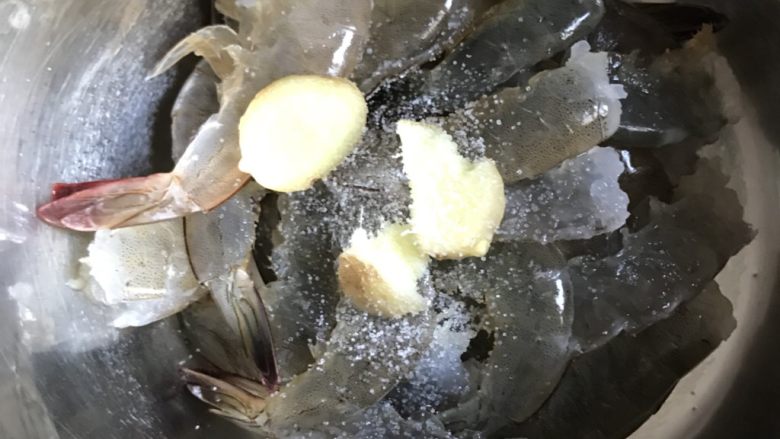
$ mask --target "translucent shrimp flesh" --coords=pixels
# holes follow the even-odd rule
[[[487,94],[494,93],[500,88],[525,83],[538,69],[536,65],[569,48],[573,43],[586,37],[595,27],[603,14],[604,7],[601,0],[508,0],[504,1],[476,1],[473,6],[477,10],[469,33],[433,67],[419,66],[408,70],[398,77],[387,80],[369,96],[369,106],[375,109],[370,121],[377,125],[390,125],[400,119],[417,119],[448,114]]]
[[[385,78],[404,72],[411,67],[430,61],[459,41],[473,23],[494,0],[438,0],[421,2],[416,0],[375,0],[373,6],[369,41],[366,46],[366,50],[359,64],[353,73],[353,77],[364,92],[369,93]]]
[[[443,412],[440,416],[445,425],[455,431],[475,426],[487,432],[495,431],[507,424],[524,420],[539,407],[554,389],[571,355],[569,345],[573,320],[572,291],[563,257],[557,249],[533,243],[494,243],[486,258],[457,263],[453,268],[457,274],[457,286],[467,295],[483,295],[486,306],[485,315],[485,329],[493,333],[495,340],[490,356],[481,367],[475,391],[469,395],[455,408]]]
[[[659,322],[636,335],[622,334],[602,347],[574,359],[564,375],[555,391],[536,414],[524,423],[503,429],[498,434],[502,437],[625,437],[649,417],[657,412],[659,406],[683,377],[715,350],[730,335],[737,325],[731,303],[720,291],[716,283],[712,281],[702,293],[675,312],[667,319]]]
[[[615,231],[624,225],[629,216],[629,196],[622,190],[619,180],[625,169],[619,152],[611,148],[599,147],[563,162],[557,167],[534,179],[521,181],[506,187],[507,207],[495,239],[503,241],[515,240],[548,243],[563,240],[580,240]]]
[[[651,199],[644,204],[645,214],[640,216],[642,227],[635,231],[622,230],[622,248],[616,253],[605,256],[589,254],[576,257],[569,261],[569,270],[574,288],[575,313],[573,345],[577,351],[587,351],[599,347],[621,332],[635,334],[669,315],[681,304],[698,295],[723,267],[727,261],[752,239],[753,234],[749,226],[742,221],[742,210],[733,191],[725,187],[727,178],[716,169],[714,164],[702,159],[697,173],[684,179],[676,193],[680,200],[670,205]]]
[[[607,75],[607,53],[590,53],[587,42],[578,42],[571,48],[571,57],[564,67],[539,73],[530,80],[527,87],[507,88],[493,95],[483,97],[462,111],[450,116],[445,123],[455,133],[461,132],[484,150],[484,154],[495,161],[502,176],[507,183],[540,175],[566,159],[584,152],[608,138],[618,129],[621,116],[621,100],[627,96],[621,85],[611,84]]]
[[[271,258],[272,266],[281,283],[274,286],[274,291],[282,297],[287,296],[285,307],[297,309],[294,313],[298,336],[297,338],[311,344],[325,340],[335,324],[335,310],[339,299],[338,280],[336,274],[336,261],[341,249],[336,243],[334,237],[339,217],[336,200],[324,184],[318,182],[314,187],[308,190],[280,196],[278,204],[281,218],[276,235],[278,245],[274,248]]]
[[[199,129],[211,116],[219,111],[218,88],[219,79],[205,60],[201,60],[183,85],[174,103],[171,113],[171,120],[172,124],[171,133],[172,142],[171,153],[174,161],[178,161],[197,134]]]
[[[461,358],[466,352],[472,339],[476,334],[477,325],[469,307],[462,301],[438,291],[431,306],[435,311],[436,324],[430,344],[424,352],[411,374],[388,395],[387,399],[392,402],[397,411],[405,417],[424,420],[427,414],[439,412],[454,407],[463,395],[470,391],[473,384],[468,370]]]
[[[411,199],[407,179],[403,171],[400,154],[400,141],[395,133],[378,130],[371,130],[364,133],[361,143],[356,150],[335,169],[324,182],[336,204],[335,239],[340,248],[346,248],[355,229],[360,227],[372,234],[378,231],[382,225],[392,222],[403,222],[408,218]]]
[[[97,232],[76,283],[107,308],[115,326],[140,326],[181,311],[184,332],[196,358],[182,371],[189,391],[216,412],[266,437],[535,437],[618,436],[650,414],[679,378],[733,330],[730,306],[711,279],[753,236],[735,196],[711,161],[695,157],[695,147],[716,137],[728,118],[710,71],[714,39],[708,28],[691,39],[693,24],[708,20],[702,8],[667,9],[698,14],[676,23],[659,5],[631,6],[616,0],[371,0],[215,0],[228,25],[209,26],[185,38],[160,61],[153,74],[162,73],[192,51],[203,58],[183,88],[172,110],[174,168],[172,172],[125,180],[57,185],[38,215],[56,226]],[[385,115],[395,112],[444,126],[458,141],[462,155],[494,159],[507,185],[505,216],[486,257],[434,262],[417,287],[429,306],[419,314],[390,319],[365,314],[340,296],[335,260],[357,227],[375,232],[388,222],[403,222],[409,215],[410,193],[399,155],[399,142]],[[290,74],[317,74],[352,78],[380,104],[372,107],[374,122],[355,151],[325,178],[303,192],[270,196],[238,169],[238,121],[252,98],[271,81]],[[633,158],[649,156],[664,188],[635,188]],[[700,165],[693,177],[660,157],[671,146],[686,146],[685,165]],[[260,200],[266,216],[279,216],[266,225],[263,253],[256,250]]]
[[[714,142],[727,122],[735,117],[717,86],[713,73],[713,67],[720,57],[715,54],[715,37],[711,28],[706,27],[680,48],[667,52],[651,61],[645,60],[636,54],[613,54],[610,69],[613,75],[626,89],[628,96],[623,102],[623,112],[619,128],[609,143],[624,148],[658,148],[666,146],[691,146],[695,148]]]
[[[633,3],[623,0],[604,0],[605,12],[603,17],[588,39],[596,50],[622,54],[638,53],[642,58],[661,55],[670,50],[678,49],[706,25],[712,26],[716,31],[722,29],[728,22],[728,18],[710,7],[676,2],[663,3],[659,2]]]
[[[355,229],[360,227],[374,233],[386,222],[407,218],[409,194],[398,153],[400,143],[394,134],[370,130],[364,136],[359,147],[322,182],[303,192],[280,195],[278,201],[280,221],[272,236],[275,246],[271,255],[271,262],[278,281],[270,284],[265,301],[273,325],[278,332],[286,334],[282,345],[277,347],[278,360],[284,376],[297,374],[313,360],[308,344],[322,345],[336,323],[334,317],[339,295],[336,273],[336,259],[343,248],[347,247]]]
[[[490,92],[519,72],[528,72],[532,66],[564,50],[576,41],[584,38],[596,25],[603,15],[604,7],[601,0],[508,0],[499,3],[486,12],[472,33],[462,42],[438,65],[429,73],[425,88],[428,95],[445,97],[452,102],[466,103]]]

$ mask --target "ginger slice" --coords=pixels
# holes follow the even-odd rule
[[[338,258],[338,276],[340,285],[343,292],[357,308],[380,316],[396,318],[410,313],[414,314],[425,309],[427,305],[425,298],[419,294],[417,284],[427,268],[428,259],[417,247],[408,226],[392,224],[384,227],[375,237],[370,237],[364,229],[359,228],[353,234],[350,245]]]
[[[239,168],[250,175],[261,185],[269,189],[281,192],[301,191],[310,187],[315,181],[324,177],[338,165],[353,149],[360,139],[367,115],[367,105],[361,92],[352,82],[340,78],[310,75],[293,75],[277,80],[260,91],[250,103],[239,124],[239,141],[241,153]]]
[[[408,177],[413,201],[410,208],[412,229],[422,250],[439,259],[456,259],[473,256],[480,257],[487,253],[494,234],[503,217],[505,206],[504,183],[493,160],[481,159],[473,162],[460,155],[451,136],[439,127],[417,122],[403,120],[398,123],[397,132],[401,138],[404,170]]]

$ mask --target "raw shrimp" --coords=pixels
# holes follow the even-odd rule
[[[456,265],[459,289],[466,295],[483,294],[486,305],[486,329],[493,332],[495,343],[478,379],[478,389],[457,407],[441,414],[441,419],[450,429],[459,430],[476,426],[489,434],[508,423],[522,421],[535,412],[554,389],[570,357],[569,340],[571,335],[573,316],[571,287],[562,256],[555,248],[532,243],[494,243],[485,259],[460,262]]]
[[[274,248],[271,258],[275,272],[281,282],[270,284],[271,315],[278,314],[281,321],[297,329],[291,338],[291,354],[295,352],[293,363],[299,364],[305,355],[300,346],[317,341],[323,342],[335,323],[333,317],[339,296],[335,262],[342,249],[347,247],[354,231],[358,226],[374,233],[387,221],[402,221],[408,216],[409,191],[398,154],[400,144],[394,133],[373,130],[366,133],[356,151],[345,159],[327,178],[306,191],[280,195],[278,204],[281,220],[275,235],[279,244]]]
[[[290,377],[287,370],[280,370],[283,385],[279,392],[273,394],[257,380],[247,381],[229,368],[213,377],[199,372],[185,371],[192,394],[214,406],[217,412],[250,425],[281,434],[292,429],[326,428],[327,422],[345,419],[380,400],[414,365],[432,336],[432,324],[427,313],[392,321],[370,316],[343,304],[337,310],[326,303],[337,296],[335,282],[330,288],[327,279],[336,272],[321,252],[327,253],[334,249],[328,224],[334,212],[329,210],[327,192],[319,183],[311,190],[285,196],[281,210],[283,219],[280,230],[285,242],[275,253],[277,272],[282,279],[259,293],[271,299],[266,301],[275,345],[282,347],[278,353],[280,367],[292,366],[297,369],[306,360],[299,350],[312,340],[321,340],[314,354],[315,364],[298,376]],[[327,336],[330,326],[322,320],[327,317],[335,318],[336,325]]]
[[[319,74],[332,76],[349,77],[362,57],[369,34],[373,2],[364,0],[301,0],[294,2],[286,0],[217,0],[216,6],[223,14],[239,23],[238,39],[243,42],[249,51],[261,54],[270,65],[265,67],[276,69],[279,77],[294,74]]]
[[[274,342],[259,291],[265,290],[265,284],[259,274],[252,253],[255,237],[255,223],[259,215],[259,202],[266,192],[255,183],[249,182],[233,197],[209,213],[198,213],[184,217],[184,233],[190,265],[196,278],[209,292],[212,300],[197,306],[185,313],[185,323],[196,336],[189,339],[193,344],[202,346],[201,351],[212,353],[207,360],[221,370],[236,376],[257,381],[270,388],[274,388],[279,380],[274,354]],[[182,88],[172,111],[173,158],[178,161],[185,151],[179,146],[186,146],[189,137],[196,135],[198,128],[213,114],[208,110],[217,106],[216,87],[217,78],[206,62],[201,62]]]
[[[283,307],[297,309],[294,313],[297,329],[297,339],[310,343],[323,342],[335,323],[334,312],[339,299],[338,280],[336,274],[336,260],[342,248],[333,239],[339,223],[338,207],[332,194],[321,181],[312,188],[305,191],[281,195],[278,202],[281,219],[276,236],[282,240],[274,249],[271,258],[274,270],[281,282],[271,290],[286,302]]]
[[[189,263],[182,219],[174,220],[119,230],[97,232],[88,249],[88,256],[81,259],[80,277],[70,285],[82,290],[96,301],[108,306],[108,313],[113,316],[112,325],[116,327],[142,326],[175,314],[203,296],[207,292],[199,285]]]
[[[369,41],[362,59],[352,76],[366,94],[374,89],[378,83],[390,76],[403,72],[409,68],[432,60],[435,56],[448,49],[459,40],[476,18],[480,16],[496,0],[436,0],[420,2],[419,0],[374,0]]]
[[[629,216],[628,206],[629,200],[628,195],[622,191],[618,180],[625,169],[618,152],[611,148],[594,148],[587,152],[567,160],[557,167],[534,179],[522,181],[506,187],[506,208],[503,220],[494,238],[501,241],[516,240],[526,241],[531,240],[543,243],[565,240],[579,240],[614,231],[623,226]]]
[[[701,287],[714,277],[720,269],[711,250],[692,231],[678,228],[674,222],[674,211],[667,212],[659,205],[653,204],[654,217],[649,225],[635,233],[624,232],[622,251],[602,259],[588,255],[575,258],[571,262],[570,272],[575,291],[575,334],[574,347],[581,351],[587,351],[599,346],[623,331],[631,333],[639,332],[650,324],[669,315],[682,301],[687,300],[700,291]]]
[[[238,120],[255,94],[274,79],[296,73],[313,73],[348,76],[362,54],[370,19],[371,3],[363,0],[339,1],[310,0],[293,3],[278,0],[249,2],[222,1],[217,5],[240,24],[238,34],[226,26],[209,26],[187,37],[169,52],[158,65],[152,75],[160,74],[190,52],[195,52],[204,57],[221,81],[219,90],[220,108],[201,128],[172,172],[122,180],[104,181],[55,186],[51,203],[39,207],[38,216],[53,225],[82,231],[121,227],[164,220],[214,208],[234,194],[249,180],[249,176],[239,171]]]
[[[423,66],[406,71],[402,76],[386,81],[369,96],[369,106],[372,110],[371,123],[377,126],[388,126],[400,119],[415,119],[445,115],[462,108],[470,102],[509,84],[525,84],[534,71],[536,64],[549,59],[592,31],[603,14],[602,0],[507,0],[498,2],[476,2],[472,7],[485,7],[495,3],[484,14],[477,11],[475,29],[438,64],[430,71]]]
[[[574,359],[551,397],[532,418],[520,425],[500,431],[499,437],[560,438],[578,437],[601,438],[627,437],[657,410],[680,380],[709,355],[731,334],[737,324],[732,314],[732,304],[720,292],[716,282],[711,282],[699,296],[683,306],[667,319],[659,322],[637,335],[622,334],[601,348]]]
[[[431,71],[426,83],[427,94],[456,102],[465,103],[493,90],[519,72],[526,72],[537,63],[551,57],[587,35],[596,26],[604,12],[602,0],[508,0],[500,3],[489,10],[482,19],[475,30],[438,65]]]
[[[681,146],[688,145],[697,148],[715,141],[723,127],[733,115],[729,114],[726,102],[717,88],[713,75],[714,67],[719,58],[715,51],[715,39],[711,28],[707,28],[685,43],[683,48],[666,53],[651,62],[644,61],[636,55],[612,55],[612,70],[615,78],[627,89],[628,96],[623,102],[623,112],[619,128],[609,143],[626,148],[656,148],[669,145]]]
[[[253,79],[247,69],[235,69],[229,76],[223,77],[220,111],[203,125],[172,172],[128,179],[66,185],[67,196],[54,195],[51,203],[41,206],[38,211],[39,217],[54,225],[84,231],[120,227],[159,221],[214,208],[243,186],[249,177],[238,170],[237,120],[253,95],[251,90],[261,88],[268,80],[267,76],[254,73]],[[216,52],[238,57],[244,55],[240,46],[232,45],[219,50],[217,45],[225,43],[212,34],[213,28],[206,28],[191,36],[172,50],[159,64],[164,68],[186,53],[179,47],[197,43]],[[220,57],[211,57],[206,60],[216,66],[215,71],[224,71],[225,60]],[[220,34],[228,34],[233,31],[223,26]],[[232,85],[228,91],[225,86],[228,82]],[[62,191],[56,185],[55,191]],[[204,40],[208,36],[215,38]]]
[[[370,131],[364,135],[359,148],[339,165],[327,178],[306,191],[279,195],[278,205],[281,219],[274,236],[277,244],[272,253],[271,259],[275,273],[280,280],[270,284],[264,298],[273,326],[285,334],[284,345],[277,347],[280,366],[284,363],[284,374],[298,372],[312,360],[308,344],[318,342],[321,346],[335,323],[333,319],[339,296],[335,262],[342,248],[346,248],[355,229],[361,227],[373,232],[387,221],[400,220],[406,218],[409,193],[398,156],[399,142],[394,133]]]
[[[257,299],[258,291],[264,288],[263,282],[254,275],[241,270],[236,270],[228,289],[211,291],[211,295],[191,305],[180,314],[185,331],[185,336],[192,352],[197,353],[196,365],[204,370],[217,371],[223,379],[241,379],[257,383],[257,387],[270,391],[278,387],[279,378],[274,360],[274,351],[275,341],[271,336],[266,322],[262,303]],[[205,360],[205,365],[201,364],[201,360]],[[224,294],[220,298],[217,294]]]
[[[613,52],[627,55],[638,51],[641,57],[662,55],[668,50],[676,49],[702,29],[703,25],[711,25],[718,31],[728,22],[727,18],[716,11],[704,6],[675,3],[656,3],[632,4],[623,0],[604,0],[605,12],[603,18],[594,31],[588,38],[595,50]]]
[[[185,218],[185,231],[190,259],[194,272],[199,281],[206,284],[240,267],[244,267],[250,258],[255,238],[255,226],[259,213],[257,205],[265,192],[259,185],[252,183],[246,186],[234,197],[213,212],[192,215]]]
[[[724,266],[726,262],[752,239],[753,234],[749,226],[742,221],[742,210],[733,190],[726,188],[728,178],[714,168],[715,164],[701,158],[697,174],[684,179],[674,195],[681,200],[669,205],[651,199],[644,207],[645,213],[637,214],[638,222],[644,226],[636,232],[623,231],[622,249],[613,255],[603,256],[585,255],[574,258],[569,263],[569,270],[574,288],[574,304],[575,310],[573,348],[579,351],[588,351],[602,345],[621,332],[636,334],[659,320],[669,316],[678,305],[696,296]]]
[[[259,212],[257,206],[265,190],[251,182],[232,198],[212,212],[196,214],[185,217],[185,233],[188,253],[193,271],[199,282],[207,288],[235,340],[239,341],[244,360],[238,364],[255,365],[255,373],[246,373],[247,367],[243,368],[241,376],[248,379],[260,380],[272,389],[276,386],[279,379],[274,357],[273,338],[270,326],[261,298],[260,290],[264,289],[265,285],[257,270],[252,254],[255,237],[255,225]]]
[[[355,229],[360,227],[372,234],[379,231],[382,225],[391,222],[403,222],[408,218],[411,201],[407,179],[403,171],[400,155],[400,142],[396,133],[379,130],[370,130],[365,133],[359,147],[338,166],[324,181],[336,203],[338,220],[334,222],[336,243],[342,248],[346,248]]]
[[[428,311],[399,319],[387,319],[371,316],[342,302],[336,316],[338,323],[331,333],[324,350],[309,370],[295,377],[277,392],[270,395],[259,395],[254,390],[199,373],[186,372],[191,392],[218,410],[226,407],[229,411],[236,406],[243,407],[242,420],[246,423],[281,436],[297,432],[315,430],[326,432],[338,428],[341,421],[377,403],[406,375],[411,371],[431,339],[435,323]]]
[[[419,420],[401,416],[394,406],[387,402],[381,402],[351,417],[331,433],[333,437],[341,439],[407,439],[414,438],[437,439],[453,439],[452,435],[448,432],[444,425],[435,418],[430,418]]]
[[[474,329],[476,325],[472,312],[464,303],[446,294],[438,293],[431,306],[436,312],[435,316],[437,323],[429,346],[409,377],[389,394],[387,399],[392,401],[399,413],[406,417],[417,419],[424,419],[433,413],[453,407],[470,388],[469,374],[461,358],[476,334]]]
[[[197,266],[204,272],[203,265],[226,260],[225,255],[217,259],[226,246],[244,254],[232,254],[232,260],[224,262],[221,275],[237,274],[234,269],[241,267],[254,240],[253,218],[246,219],[246,212],[252,212],[247,197],[257,194],[259,188],[250,186],[242,194],[210,215],[196,215],[183,219],[175,219],[113,231],[99,230],[89,248],[89,256],[83,259],[80,286],[92,297],[111,308],[110,312],[116,316],[112,324],[119,327],[144,325],[176,313],[204,295],[208,288],[197,285],[216,277],[213,269],[206,273],[197,273],[192,269]],[[182,136],[194,135],[198,127],[212,114],[206,110],[212,102],[216,105],[216,96],[212,94],[210,100],[198,98],[210,97],[202,91],[210,88],[202,82],[214,84],[214,77],[210,67],[202,63],[193,74],[177,100],[172,116],[174,140],[173,158],[177,160],[184,151],[180,148]],[[217,232],[228,230],[236,239],[221,247],[215,241],[222,237],[212,233],[216,227],[208,227],[226,214],[231,218],[244,214],[243,221],[250,224],[240,228],[235,223],[220,219],[221,228]],[[198,99],[198,105],[193,113],[175,110],[193,102]],[[236,279],[234,285],[246,285]],[[201,106],[207,111],[199,111]],[[212,276],[204,280],[204,275]],[[200,239],[192,240],[197,235]]]
[[[627,96],[621,85],[610,84],[607,74],[607,53],[590,53],[587,42],[578,42],[571,48],[571,57],[564,67],[540,73],[534,76],[526,88],[507,88],[494,95],[484,97],[462,111],[450,116],[445,123],[450,131],[475,139],[472,143],[483,145],[485,155],[494,160],[506,183],[540,175],[564,160],[584,152],[608,138],[617,130],[621,117],[621,100]]]
[[[174,162],[179,160],[197,134],[199,129],[211,116],[219,111],[218,87],[219,79],[207,62],[202,60],[196,66],[193,72],[184,83],[173,106],[171,113],[172,130],[171,134],[172,146],[171,151]]]

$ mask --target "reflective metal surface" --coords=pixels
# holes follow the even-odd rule
[[[0,1],[0,158],[6,169],[0,173],[2,183],[0,240],[0,438],[74,438],[208,437],[216,431],[240,435],[244,431],[205,413],[204,407],[183,394],[177,366],[188,354],[178,335],[176,318],[140,330],[116,331],[109,329],[100,309],[90,304],[62,282],[74,276],[74,256],[83,251],[84,239],[42,225],[33,218],[34,207],[47,196],[49,182],[57,180],[77,180],[132,175],[151,171],[153,162],[162,167],[170,164],[151,156],[151,144],[166,145],[171,123],[165,119],[185,70],[145,82],[144,78],[164,52],[186,34],[204,24],[203,8],[198,2],[174,0],[134,0],[123,2],[92,0]]]
[[[84,250],[85,240],[36,222],[32,209],[46,197],[50,182],[128,176],[163,169],[171,164],[161,146],[153,157],[151,145],[167,145],[170,129],[167,117],[177,86],[187,72],[187,65],[164,77],[143,81],[156,60],[178,39],[203,24],[208,2],[172,0],[0,0],[0,162],[4,168],[0,173],[0,438],[132,438],[250,436],[247,432],[206,413],[204,408],[183,392],[177,374],[178,365],[189,358],[179,336],[176,317],[138,330],[110,331],[100,309],[88,303],[62,281],[75,276],[75,256]],[[722,46],[742,86],[743,119],[730,131],[720,155],[734,177],[732,183],[746,205],[747,219],[760,231],[756,241],[733,260],[718,279],[724,292],[733,300],[739,326],[728,342],[678,386],[660,412],[638,431],[635,437],[777,437],[780,433],[780,372],[775,337],[780,331],[780,301],[777,296],[777,272],[780,249],[780,148],[780,124],[775,121],[780,113],[780,29],[780,2],[764,0],[719,2],[734,21],[722,36]]]

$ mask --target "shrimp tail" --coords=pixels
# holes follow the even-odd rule
[[[269,389],[277,390],[279,383],[279,375],[270,325],[267,314],[258,289],[265,286],[251,259],[248,272],[240,269],[232,271],[229,281],[219,280],[215,282],[210,281],[205,284],[210,288],[212,297],[224,316],[227,323],[236,334],[241,342],[241,348],[245,356],[251,359],[260,371],[260,375],[252,378],[264,383]]]
[[[160,173],[142,177],[138,177],[116,180],[105,180],[80,183],[60,183],[53,185],[51,202],[38,207],[37,214],[40,219],[54,226],[79,231],[93,231],[155,222],[182,216],[189,213],[200,211],[200,207],[190,199],[173,174]]]
[[[51,190],[51,197],[50,202],[66,197],[74,193],[86,190],[95,187],[122,180],[123,179],[107,179],[103,180],[98,180],[86,182],[72,183],[63,183],[61,182],[53,184]]]
[[[244,423],[251,424],[263,413],[266,405],[265,399],[269,396],[270,392],[258,384],[234,375],[221,375],[217,377],[183,367],[182,372],[183,378],[191,394],[202,401],[212,406],[212,412]]]

